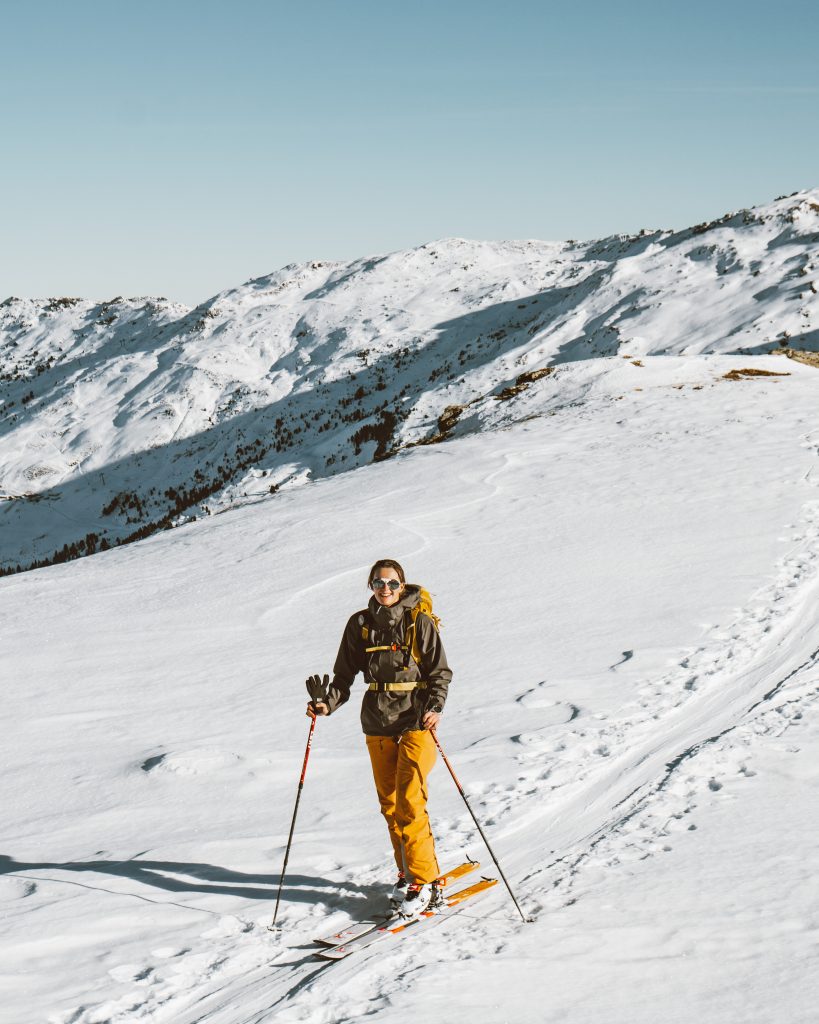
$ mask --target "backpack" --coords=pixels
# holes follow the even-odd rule
[[[406,631],[403,644],[392,643],[378,646],[364,647],[367,654],[379,651],[391,650],[395,651],[403,650],[405,655],[404,667],[408,667],[410,656],[420,667],[421,659],[421,653],[416,634],[416,620],[419,613],[424,613],[430,618],[436,631],[440,631],[442,623],[440,619],[433,611],[432,597],[425,588],[420,587],[420,597],[418,602],[410,611],[410,622]],[[370,639],[371,630],[361,618],[361,635],[365,643]]]

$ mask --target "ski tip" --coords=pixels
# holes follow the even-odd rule
[[[464,862],[439,876],[437,880],[438,884],[443,887],[447,887],[460,878],[480,867],[480,862],[467,858]]]

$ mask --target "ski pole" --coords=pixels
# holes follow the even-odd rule
[[[313,710],[308,710],[311,722],[297,794],[294,810],[289,833],[276,901],[272,923],[268,926],[268,930],[273,931],[275,927],[286,870],[294,832],[295,823],[306,772],[317,717]]]
[[[442,748],[434,728],[430,728],[430,732],[445,764],[448,769],[459,792],[464,801],[475,824],[515,905],[524,923],[531,923],[533,919],[525,917],[493,850],[483,830],[470,805],[463,788],[458,779],[452,766]]]

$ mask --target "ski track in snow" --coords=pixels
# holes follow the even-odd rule
[[[337,573],[326,573],[308,586],[294,590],[285,600],[270,608],[261,618],[260,623],[274,621],[284,609],[295,607],[313,591],[327,587],[328,584],[346,579],[350,574],[350,570],[346,569]],[[501,474],[514,464],[515,456],[504,453],[502,457],[502,465],[486,474],[480,482],[486,486],[486,492],[476,497],[447,507],[445,511],[449,514],[461,512],[469,508],[482,505],[490,498],[498,494],[500,488],[491,484],[495,477]],[[424,515],[415,514],[411,520],[400,516],[390,516],[388,522],[394,526],[393,535],[396,539],[408,536],[417,538],[417,546],[408,550],[411,557],[415,558],[430,547],[430,535],[409,524],[423,520]],[[388,492],[364,503],[375,508],[383,504]],[[428,514],[430,518],[440,518],[442,510],[440,506]],[[362,566],[362,571],[366,571],[367,567]]]
[[[672,850],[677,833],[696,828],[696,810],[706,801],[719,799],[753,774],[756,743],[783,735],[807,715],[816,715],[819,692],[819,624],[815,619],[819,587],[819,500],[805,503],[792,539],[796,545],[780,563],[773,581],[756,592],[728,625],[712,628],[706,640],[662,677],[644,681],[633,702],[612,720],[586,722],[576,707],[549,702],[545,684],[524,689],[515,700],[539,715],[544,727],[562,721],[573,725],[556,748],[544,743],[538,729],[508,738],[519,746],[517,784],[466,787],[496,846],[519,832],[542,833],[547,864],[525,875],[513,851],[503,864],[527,912],[543,918],[552,906],[572,904],[605,870]],[[134,987],[119,999],[78,1007],[50,1018],[50,1024],[120,1024],[141,1020],[179,1024],[261,1024],[274,1021],[344,1024],[369,1016],[397,1001],[426,961],[431,938],[439,960],[468,959],[478,953],[511,951],[526,936],[501,886],[458,916],[472,923],[467,949],[457,923],[434,921],[394,944],[386,942],[338,963],[320,963],[313,956],[312,936],[327,931],[326,913],[319,904],[292,921],[285,914],[285,930],[274,936],[267,931],[268,916],[252,920],[223,915],[188,948],[157,947],[146,962],[116,966],[110,974]],[[491,874],[489,854],[477,847],[467,812],[438,832],[438,845],[452,850],[468,842]],[[514,471],[514,458],[508,457],[482,481],[496,494],[505,472]],[[37,886],[22,876],[14,878],[15,896],[25,896]],[[430,542],[427,534],[396,517],[396,523],[417,536],[421,551]],[[804,446],[819,454],[817,442],[806,436]]]

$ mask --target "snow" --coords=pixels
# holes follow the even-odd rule
[[[420,367],[401,436],[408,440],[455,401],[479,394],[446,442],[408,448],[372,463],[372,445],[348,471],[319,470],[312,437],[256,468],[302,484],[222,503],[226,511],[100,554],[0,579],[4,709],[0,951],[0,1020],[9,1024],[72,1024],[396,1021],[418,1016],[490,1022],[806,1024],[816,1018],[819,929],[815,795],[819,746],[819,511],[815,368],[776,355],[739,353],[717,337],[743,322],[746,296],[736,293],[702,346],[685,332],[701,313],[685,302],[660,329],[666,300],[618,352],[563,359],[535,334],[473,368],[480,382],[423,383]],[[349,705],[317,724],[276,935],[268,932],[308,729],[303,679],[330,668],[345,619],[366,601],[366,568],[379,556],[397,557],[432,592],[455,677],[438,734],[532,924],[522,923],[502,885],[459,913],[333,965],[315,959],[311,940],[379,907],[392,870],[357,717],[360,679]],[[481,311],[533,291],[515,261],[635,247],[634,241],[556,245],[451,241],[430,246],[443,262],[437,288],[424,250],[347,266],[290,268],[218,298],[250,316],[256,304],[327,287],[326,327],[301,368],[290,350],[292,382],[317,401],[318,382],[339,374],[339,398],[354,386],[341,372],[362,339],[327,342],[341,297],[360,304],[359,324],[379,317],[358,278],[390,273],[405,305],[385,352],[421,309],[430,322],[456,255],[467,250],[506,286],[457,298]],[[128,413],[113,431],[103,393],[120,396],[137,385],[143,352],[125,376],[90,379],[87,411],[69,416],[104,445],[94,472],[109,473],[110,445],[123,444],[135,487],[150,464],[165,484],[172,454],[141,449],[143,420]],[[431,775],[430,811],[443,864],[479,856],[486,874],[494,868],[443,765]],[[742,215],[704,234],[764,230],[775,253],[785,225],[815,224],[802,194],[746,225]],[[256,342],[200,336],[211,366],[220,352],[232,377],[241,345],[252,388]],[[507,400],[493,398],[522,372],[548,364],[556,369]],[[154,367],[150,388],[168,404],[180,402],[179,380]],[[23,466],[24,458],[12,432],[4,435],[4,467]],[[654,239],[637,258],[668,270]],[[30,443],[45,423],[37,409],[22,423]],[[33,521],[15,520],[22,531],[2,544],[10,553]],[[786,308],[788,277],[769,298]],[[725,378],[740,368],[783,374]],[[86,526],[78,487],[71,512]]]

